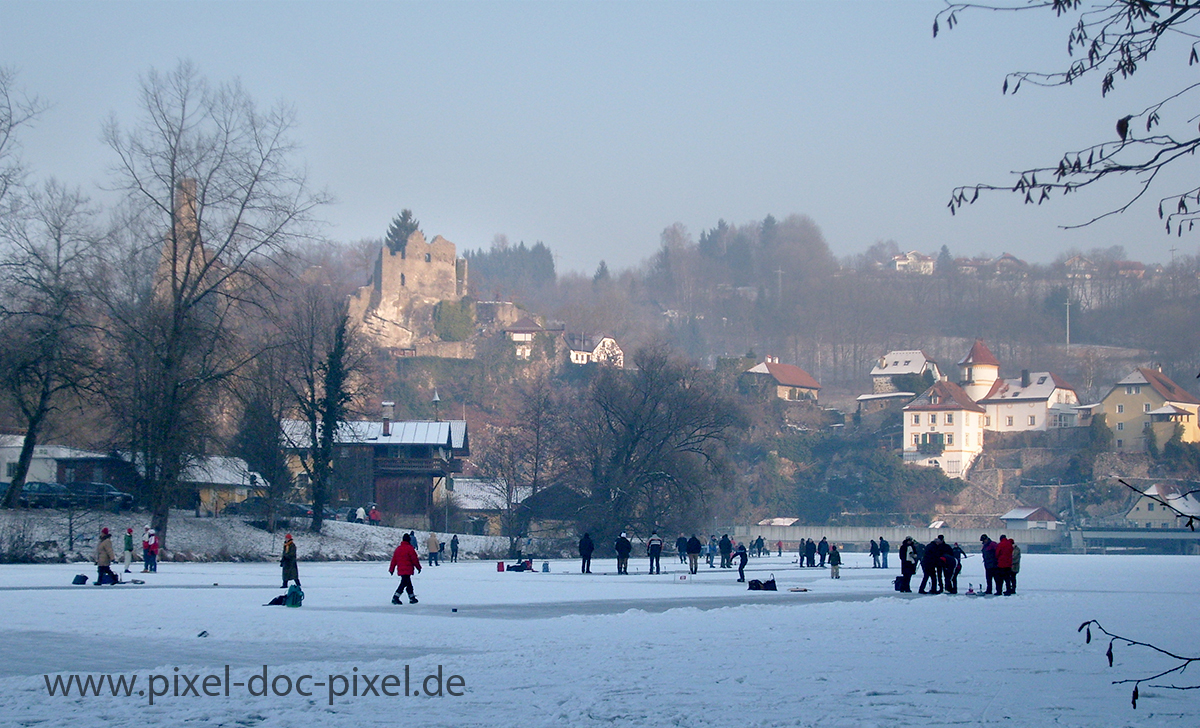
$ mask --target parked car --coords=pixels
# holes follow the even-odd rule
[[[334,521],[338,520],[338,511],[328,506],[323,506],[323,520],[330,521]],[[312,519],[314,512],[312,506],[307,506],[305,516]]]
[[[230,515],[248,516],[258,518],[265,518],[269,516],[271,503],[268,499],[256,496],[252,496],[242,501],[229,504],[224,508],[223,513]],[[282,502],[277,502],[275,512],[276,518],[290,518],[303,517],[309,513],[309,507],[301,504]]]
[[[110,484],[104,483],[82,482],[74,482],[65,484],[74,501],[74,505],[84,508],[112,508],[122,510],[130,510],[133,506],[134,499],[131,494],[120,491]]]
[[[68,488],[60,483],[34,482],[25,482],[22,491],[18,498],[21,506],[27,507],[67,508],[73,504],[73,498]]]

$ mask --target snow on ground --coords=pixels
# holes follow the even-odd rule
[[[842,580],[830,580],[825,569],[798,569],[789,556],[750,560],[748,578],[778,577],[779,593],[747,592],[732,571],[706,568],[686,581],[676,560],[661,577],[647,575],[644,559],[634,559],[631,576],[616,576],[613,561],[596,561],[593,575],[580,575],[575,561],[550,561],[550,573],[498,573],[490,560],[428,567],[415,578],[420,604],[390,605],[396,581],[379,562],[300,563],[306,603],[299,609],[261,606],[279,592],[279,567],[268,563],[172,563],[145,577],[146,585],[69,586],[73,574],[95,572],[78,564],[0,566],[0,724],[20,726],[391,726],[925,726],[1003,724],[1014,726],[1195,726],[1200,724],[1200,694],[1143,687],[1137,711],[1130,709],[1129,688],[1109,683],[1162,669],[1148,652],[1117,646],[1115,666],[1108,668],[1103,639],[1087,644],[1075,628],[1093,617],[1116,632],[1192,655],[1200,654],[1194,619],[1200,591],[1196,557],[1024,555],[1017,597],[898,595],[890,587],[897,570],[871,570],[868,557],[847,553]],[[137,674],[131,696],[48,696],[46,676]],[[235,683],[263,672],[280,691],[302,675],[309,695],[249,696],[246,686],[223,688],[226,664]],[[412,689],[441,667],[443,696],[402,693],[406,666]],[[172,695],[175,667],[201,690],[208,675],[214,696]],[[352,695],[355,676],[377,676],[397,694]],[[961,586],[982,580],[978,555],[965,563]],[[159,698],[141,695],[155,674]],[[452,684],[459,696],[444,694],[451,675],[461,676]]]

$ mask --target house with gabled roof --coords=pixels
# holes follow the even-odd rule
[[[903,408],[904,437],[903,458],[905,462],[940,468],[950,477],[962,478],[983,449],[983,428],[985,409],[971,399],[962,387],[947,381],[939,381]]]
[[[602,335],[590,335],[567,333],[564,337],[568,350],[568,356],[571,363],[581,365],[591,363],[609,364],[618,368],[623,368],[624,362],[624,352],[613,337]]]
[[[772,390],[776,398],[793,401],[809,400],[816,403],[821,385],[808,373],[797,366],[780,363],[778,357],[768,356],[764,361],[745,371],[740,378],[741,382],[751,388]]]
[[[1200,494],[1191,490],[1187,490],[1177,483],[1164,482],[1150,485],[1138,496],[1126,515],[1126,519],[1139,528],[1185,528],[1189,519],[1193,517],[1200,522]],[[1184,515],[1179,516],[1172,508]],[[1164,501],[1170,508],[1163,506]]]
[[[1028,530],[1033,529],[1056,530],[1060,522],[1055,514],[1042,507],[1017,507],[998,517],[1005,523],[1005,528],[1009,530]]]
[[[881,357],[871,371],[872,387],[875,395],[900,391],[894,381],[893,377],[908,375],[924,376],[928,371],[936,382],[943,378],[937,362],[921,350],[895,350]]]
[[[1080,420],[1079,399],[1073,387],[1052,372],[1030,372],[1024,369],[1019,378],[997,379],[988,393],[976,401],[987,411],[984,424],[985,429],[998,432],[1044,431],[1048,429],[1078,426]]]
[[[535,339],[538,334],[545,333],[545,328],[532,318],[524,317],[503,329],[505,334],[514,344],[517,358],[527,360],[531,358]]]
[[[898,272],[925,275],[934,275],[936,261],[933,257],[914,251],[911,251],[894,256],[889,267]]]
[[[1174,435],[1175,429],[1179,428],[1183,442],[1200,442],[1200,426],[1197,415],[1200,410],[1200,399],[1185,390],[1156,368],[1140,367],[1119,381],[1101,400],[1106,423],[1113,432],[1115,449],[1120,452],[1143,452],[1148,450],[1151,439],[1159,448]]]

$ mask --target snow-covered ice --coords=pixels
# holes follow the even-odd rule
[[[497,573],[495,561],[428,566],[415,579],[419,605],[388,603],[397,581],[380,562],[300,562],[306,598],[301,609],[261,606],[280,592],[278,566],[267,563],[165,563],[141,585],[69,586],[72,575],[96,571],[84,564],[0,566],[0,725],[29,726],[392,726],[924,726],[1004,724],[1015,726],[1200,726],[1200,692],[1142,688],[1137,710],[1130,709],[1129,688],[1111,680],[1146,676],[1165,665],[1148,652],[1117,645],[1115,667],[1108,668],[1103,638],[1087,644],[1075,628],[1093,618],[1114,632],[1200,656],[1195,618],[1200,592],[1196,557],[1024,555],[1017,596],[1007,598],[898,595],[890,587],[897,570],[872,570],[866,555],[848,553],[840,580],[830,580],[826,569],[798,569],[788,556],[750,560],[747,578],[777,577],[781,592],[747,592],[732,570],[707,569],[682,582],[683,565],[664,557],[669,574],[648,576],[645,558],[632,560],[630,576],[617,576],[613,562],[597,560],[589,577],[572,561],[550,561],[551,573]],[[251,696],[244,687],[215,688],[216,696],[138,696],[154,674],[160,692],[175,675],[223,677],[228,664],[232,682],[247,681],[266,666],[269,678],[311,676],[304,685],[314,695]],[[139,676],[131,696],[48,696],[46,677],[105,673]],[[398,695],[352,695],[355,676],[403,676],[407,665],[412,687],[442,668],[443,696],[403,695],[402,683],[388,683]],[[960,591],[983,578],[978,555],[965,562]],[[329,676],[346,676],[347,695],[329,699]],[[450,675],[462,676],[461,697],[444,694]],[[1185,673],[1181,680],[1194,685],[1200,676]]]

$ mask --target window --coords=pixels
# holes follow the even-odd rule
[[[1014,417],[1012,416],[1007,416],[1006,419],[1006,427],[1010,427],[1014,426]]]
[[[1123,431],[1124,429],[1124,424],[1126,424],[1122,422],[1118,422],[1117,425],[1117,430],[1119,431]]]
[[[406,284],[405,274],[401,273],[401,286],[405,288]]]
[[[1031,414],[1028,418],[1028,425],[1032,427],[1037,425],[1036,424],[1036,416],[1032,415]]]
[[[991,417],[989,416],[985,416],[984,419],[984,427],[990,427],[992,423],[991,422]]]
[[[913,434],[912,437],[913,445],[919,445],[920,443],[920,435],[918,434]]]
[[[945,437],[945,445],[950,446],[954,445],[953,438],[953,433],[947,433]]]
[[[918,414],[913,414],[912,417],[912,424],[915,425],[919,425],[920,423],[920,415]]]
[[[1117,407],[1117,413],[1119,414],[1124,413],[1124,405],[1122,404],[1118,404]]]
[[[1129,395],[1133,394],[1133,387],[1128,385],[1125,388],[1125,395]]]
[[[1149,431],[1151,428],[1151,422],[1147,421],[1143,423],[1143,431]]]
[[[425,262],[431,262],[431,254],[426,252],[425,257]]]
[[[945,418],[945,424],[949,425],[953,425],[953,413],[946,413]]]
[[[1150,512],[1154,511],[1155,504],[1153,503],[1147,503],[1147,511],[1151,511]]]
[[[1144,403],[1143,406],[1143,412],[1146,413],[1150,413],[1151,409],[1151,405],[1148,403]]]
[[[10,479],[15,477],[17,462],[7,462],[6,465],[6,477],[10,478]]]
[[[929,425],[933,425],[937,424],[937,415],[935,414],[930,414],[929,417]]]
[[[1117,439],[1116,442],[1116,446],[1119,450],[1123,448],[1123,440],[1121,439]]]

